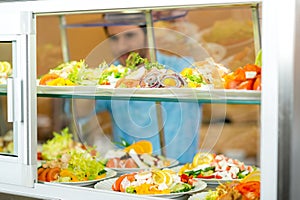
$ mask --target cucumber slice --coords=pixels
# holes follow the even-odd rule
[[[192,186],[190,184],[184,183],[178,183],[176,184],[172,187],[171,187],[170,191],[171,189],[171,193],[175,193],[184,192],[188,191],[192,189]]]

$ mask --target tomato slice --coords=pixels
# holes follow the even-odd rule
[[[259,74],[261,73],[261,67],[258,66],[254,64],[248,64],[246,65],[242,68],[246,71],[256,71],[258,75]]]
[[[123,174],[125,175],[121,175],[115,182],[112,186],[112,190],[116,191],[120,191],[121,187],[121,183],[123,180],[127,175],[128,174]]]
[[[38,177],[38,180],[41,181],[42,181],[46,182],[47,180],[47,173],[49,172],[50,168],[47,168],[45,169],[41,172],[40,173]]]
[[[54,167],[56,168],[51,168],[48,172],[46,176],[46,180],[49,182],[53,181],[58,179],[59,172],[62,170],[58,167]]]
[[[228,89],[236,89],[241,83],[241,81],[235,80],[230,80],[226,83],[225,88]]]
[[[240,89],[251,90],[253,89],[253,83],[254,83],[253,79],[248,79],[250,80],[247,80],[239,84],[236,89]]]
[[[256,79],[253,85],[253,90],[261,90],[261,75],[258,75],[256,78]]]

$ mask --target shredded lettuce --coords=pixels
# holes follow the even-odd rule
[[[80,68],[82,69],[78,70],[77,79],[77,83],[80,85],[97,85],[98,83],[99,77],[101,76],[101,72],[100,68],[90,69],[92,68]]]
[[[46,143],[42,145],[42,158],[45,160],[52,160],[58,158],[61,154],[61,153],[70,149],[73,145],[73,136],[69,131],[68,127],[67,127],[60,131],[60,133],[54,132],[53,133],[54,137],[46,142]]]
[[[87,151],[83,150],[83,151],[76,150],[72,150],[71,152],[70,150],[71,157],[68,164],[68,170],[74,174],[79,180],[80,181],[85,180],[86,177],[88,180],[92,180],[96,179],[97,176],[101,174],[104,169],[104,165],[93,156]]]
[[[210,190],[205,198],[205,200],[216,200],[218,197],[219,196],[217,191],[212,191]]]
[[[68,79],[74,83],[78,83],[79,78],[78,73],[79,75],[79,70],[82,68],[86,68],[86,65],[84,60],[80,60],[79,62],[75,61],[70,62],[70,63],[68,64],[72,66],[72,69],[69,75],[68,74]]]
[[[139,54],[135,52],[131,52],[126,60],[126,67],[133,70],[137,69],[140,65],[144,65],[145,68],[149,70],[153,68],[162,69],[166,68],[165,67],[165,66],[157,62],[151,62],[146,58],[142,58]]]

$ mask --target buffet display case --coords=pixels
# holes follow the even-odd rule
[[[105,100],[109,99],[115,101],[126,100],[133,101],[198,103],[213,105],[258,105],[260,109],[260,119],[258,124],[260,131],[260,141],[259,160],[257,164],[261,169],[261,199],[278,199],[283,197],[288,189],[282,184],[289,182],[283,169],[285,167],[290,167],[289,160],[283,165],[281,161],[286,153],[287,141],[278,141],[277,137],[281,136],[278,131],[289,131],[293,137],[290,125],[287,120],[281,118],[279,112],[286,111],[280,103],[287,102],[278,91],[282,86],[278,79],[287,77],[277,77],[281,71],[279,67],[282,63],[273,59],[278,53],[274,47],[281,45],[274,42],[278,37],[271,33],[275,29],[272,25],[272,3],[259,1],[201,1],[197,3],[190,1],[184,3],[177,1],[169,2],[165,1],[157,2],[147,1],[131,3],[122,1],[108,2],[104,5],[92,0],[74,3],[70,2],[47,1],[21,2],[15,2],[1,3],[1,18],[10,20],[0,20],[1,27],[7,27],[0,35],[0,47],[9,44],[10,60],[13,70],[12,75],[7,80],[6,86],[0,87],[1,97],[7,98],[7,119],[2,116],[1,121],[12,123],[13,137],[13,152],[0,154],[0,180],[1,192],[5,193],[45,199],[67,199],[98,198],[119,199],[120,197],[128,199],[140,199],[140,196],[104,190],[98,190],[91,187],[84,187],[76,185],[52,183],[42,183],[37,180],[37,176],[38,122],[37,110],[39,99],[68,99],[74,101],[78,99]],[[89,14],[97,14],[121,12],[141,12],[151,18],[151,11],[181,11],[178,17],[185,16],[186,11],[194,12],[198,10],[208,12],[216,8],[229,9],[237,9],[241,8],[250,11],[252,22],[252,38],[250,42],[253,47],[254,55],[258,53],[262,42],[263,56],[263,64],[262,71],[264,75],[262,80],[263,92],[250,90],[235,90],[217,89],[207,90],[191,88],[161,88],[157,89],[149,88],[130,89],[126,88],[108,88],[89,86],[44,86],[38,85],[37,76],[39,69],[36,62],[38,60],[36,43],[39,36],[36,27],[36,20],[48,16],[54,16],[62,20],[62,37],[64,61],[70,60],[72,56],[71,47],[65,43],[67,39],[64,33],[70,28],[107,25],[99,22],[85,23],[85,22],[70,24],[65,23],[65,17]],[[226,47],[229,53],[226,59],[219,58],[220,54],[215,55],[215,59],[228,64],[233,57],[237,46],[231,45]],[[152,41],[148,39],[149,44],[157,45],[162,49],[167,49],[172,47]],[[145,18],[148,30],[152,33],[153,19]],[[262,24],[263,36],[260,35],[260,25],[259,12],[262,8]],[[170,51],[181,56],[186,53],[182,48]],[[204,58],[200,57],[196,50],[187,56],[194,56],[195,61]],[[163,22],[176,19],[174,16],[170,18],[164,16],[156,22]],[[150,197],[142,196],[146,199],[153,199],[168,198],[168,196]],[[233,70],[238,64],[235,62],[231,62]],[[244,41],[243,45],[248,45],[250,41]],[[289,195],[293,196],[296,192],[290,191]],[[181,196],[181,198],[189,199],[189,196]],[[86,60],[94,56],[89,54]],[[292,103],[290,107],[298,107]],[[271,66],[277,66],[274,71]],[[108,55],[106,60],[112,59]]]

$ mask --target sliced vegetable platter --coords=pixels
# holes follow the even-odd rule
[[[238,181],[257,169],[255,166],[247,165],[240,161],[236,159],[230,158],[222,154],[216,154],[204,152],[198,152],[194,157],[192,163],[187,163],[182,166],[177,168],[182,178],[188,179],[192,177],[201,179],[202,180],[209,184],[215,184],[220,185],[218,184],[234,181]]]

